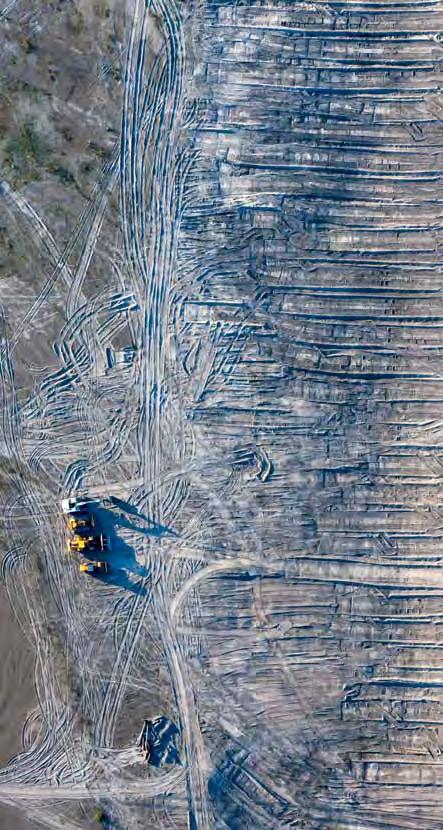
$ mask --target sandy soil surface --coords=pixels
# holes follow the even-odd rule
[[[441,656],[443,421],[441,231],[443,13],[438,2],[300,2],[237,0],[16,1],[0,17],[3,87],[0,120],[2,278],[0,284],[1,515],[7,544],[2,562],[3,579],[35,652],[36,710],[23,726],[23,752],[0,770],[0,800],[19,806],[50,829],[85,830],[95,817],[106,830],[285,830],[442,830],[443,668]],[[79,572],[79,556],[68,553],[60,500],[68,494],[86,498],[97,529],[108,541],[109,574],[95,578]],[[156,762],[146,763],[135,743],[145,717],[151,721]]]
[[[0,764],[5,765],[22,747],[22,729],[25,719],[36,703],[34,687],[34,666],[35,658],[32,650],[19,625],[10,605],[5,589],[0,587],[0,629],[1,633],[0,650],[0,663],[1,667],[0,682]]]
[[[4,830],[41,830],[42,825],[37,825],[32,820],[28,820],[24,814],[16,808],[8,807],[2,805],[0,809],[0,827]]]
[[[0,588],[0,699],[0,764],[5,765],[16,754],[22,750],[22,728],[28,714],[36,704],[34,685],[34,654],[18,623],[10,605],[5,588]],[[25,816],[16,810],[0,804],[0,830],[34,830],[35,826],[32,822],[27,821]]]

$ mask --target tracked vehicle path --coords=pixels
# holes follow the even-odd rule
[[[48,827],[79,828],[71,804],[98,800],[117,826],[207,830],[224,827],[390,830],[441,830],[442,667],[440,638],[443,446],[441,232],[442,125],[441,62],[442,8],[438,2],[319,3],[134,0],[128,6],[119,149],[97,176],[97,185],[62,249],[30,195],[2,182],[0,201],[49,265],[34,296],[11,325],[7,299],[2,303],[0,362],[2,442],[8,488],[2,516],[10,544],[1,572],[20,621],[35,643],[37,705],[23,728],[23,751],[0,771],[0,801],[19,805]],[[84,580],[67,554],[59,504],[64,494],[88,493],[112,543],[110,576],[104,581]],[[134,745],[143,718],[161,717],[178,729],[175,763],[144,765]],[[36,366],[33,353],[42,335],[39,316],[56,312],[63,305],[52,366]],[[118,190],[120,231],[109,238],[114,195]],[[110,262],[105,279],[99,262]]]

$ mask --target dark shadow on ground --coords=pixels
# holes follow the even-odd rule
[[[155,522],[145,515],[139,512],[135,506],[128,502],[111,495],[104,503],[105,508],[114,513],[115,517],[115,523],[121,526],[141,533],[149,536],[153,536],[157,537],[165,535],[169,535],[176,536],[177,534],[170,528]],[[134,517],[132,523],[128,516]]]
[[[90,556],[84,558],[106,560],[109,566],[109,574],[97,574],[95,578],[106,583],[115,585],[140,595],[147,594],[147,582],[150,576],[149,568],[142,566],[137,560],[133,546],[127,543],[118,531],[122,527],[127,528],[145,536],[143,529],[122,518],[116,511],[102,506],[100,502],[91,501],[89,505],[95,524],[95,532],[103,535],[107,543],[106,548],[102,553],[91,552]]]

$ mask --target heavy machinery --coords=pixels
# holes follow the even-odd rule
[[[62,499],[61,506],[63,514],[68,514],[73,513],[80,510],[85,510],[88,506],[88,501],[84,499],[78,499],[75,497],[71,497],[63,500]]]
[[[107,541],[103,534],[85,536],[83,535],[74,534],[69,538],[67,543],[69,552],[86,553],[100,551],[102,552],[108,548]]]
[[[107,574],[109,570],[108,562],[95,560],[93,561],[82,560],[79,567],[80,572],[94,575],[95,574]]]
[[[87,533],[93,530],[94,526],[94,521],[93,516],[86,511],[77,510],[77,511],[70,513],[66,516],[66,520],[69,530],[74,533],[77,534]]]
[[[93,530],[94,524],[94,518],[88,509],[88,503],[83,500],[79,500],[75,498],[63,499],[61,504],[67,525],[71,532],[77,534],[89,533]]]
[[[103,574],[108,572],[108,563],[94,559],[94,555],[102,553],[109,548],[108,539],[101,533],[94,532],[95,520],[89,509],[90,502],[73,497],[62,500],[61,505],[69,532],[67,543],[68,552],[80,554],[88,558],[82,558],[79,567],[80,572],[92,574]]]

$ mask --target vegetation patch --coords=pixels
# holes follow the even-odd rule
[[[27,123],[4,138],[0,145],[0,158],[3,171],[14,186],[40,179],[42,167],[46,165],[50,150],[39,134],[31,124]]]

